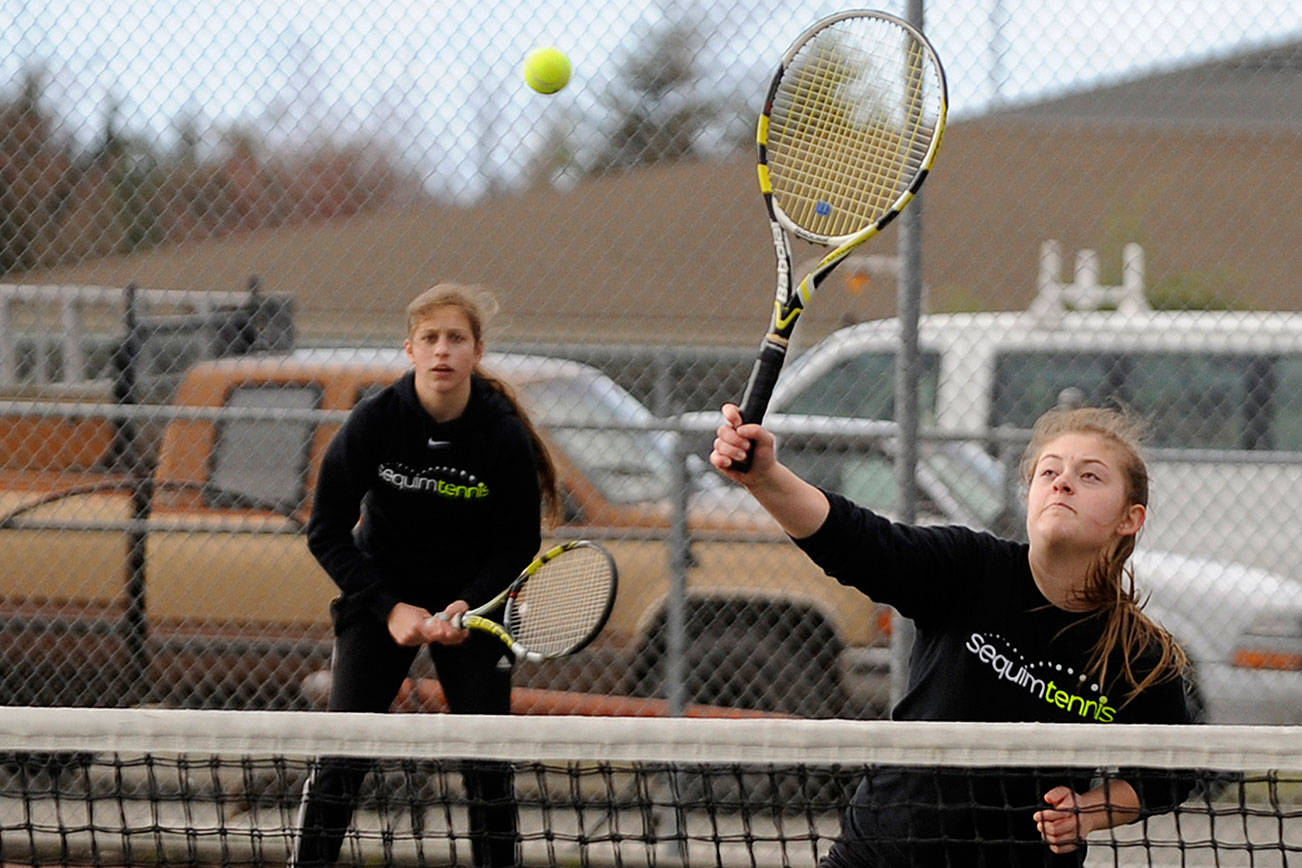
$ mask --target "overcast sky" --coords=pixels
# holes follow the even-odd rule
[[[246,0],[0,0],[0,69],[10,90],[24,68],[35,64],[46,74],[49,95],[83,141],[100,130],[106,104],[117,100],[124,125],[166,142],[178,117],[189,116],[211,130],[241,124],[289,140],[305,129],[332,129],[342,139],[379,138],[418,165],[457,164],[478,147],[484,159],[508,175],[529,152],[543,126],[596,113],[620,63],[665,18],[698,22],[705,33],[700,55],[708,83],[757,113],[767,78],[786,44],[814,20],[848,4],[791,4],[761,0],[612,0],[578,3],[494,0],[448,3],[420,0],[301,2]],[[1015,101],[1194,62],[1252,47],[1302,38],[1302,4],[1294,0],[927,0],[925,25],[949,73],[952,116],[981,112],[993,99]],[[554,97],[541,97],[524,88],[518,69],[528,49],[553,43],[571,54],[576,71],[572,85]],[[880,7],[902,15],[905,0],[881,0]]]

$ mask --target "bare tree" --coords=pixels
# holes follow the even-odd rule
[[[702,76],[699,64],[700,36],[690,22],[674,21],[653,29],[646,39],[638,40],[638,48],[621,63],[619,75],[605,98],[611,119],[605,142],[590,170],[597,172],[643,164],[670,161],[696,155],[701,134],[722,109],[716,101],[702,94]]]
[[[44,106],[44,79],[37,70],[29,70],[24,74],[17,96],[0,104],[0,274],[28,269],[49,263],[57,254],[57,228],[66,215],[66,206],[72,193],[72,161],[69,147],[55,139],[56,120]]]

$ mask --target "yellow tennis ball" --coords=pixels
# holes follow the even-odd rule
[[[531,88],[541,93],[550,94],[561,90],[569,81],[571,74],[571,63],[567,55],[555,47],[548,46],[535,49],[527,56],[524,66],[524,73],[526,81]]]

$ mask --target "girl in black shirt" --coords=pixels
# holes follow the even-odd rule
[[[965,528],[899,525],[804,482],[777,460],[774,438],[758,424],[742,424],[736,406],[726,405],[711,457],[712,464],[753,493],[807,554],[830,575],[897,609],[917,623],[907,691],[891,714],[898,720],[1189,723],[1183,680],[1186,657],[1166,632],[1143,616],[1127,563],[1147,513],[1148,473],[1138,451],[1138,427],[1121,413],[1095,408],[1051,412],[1040,419],[1021,465],[1027,490],[1027,545]],[[1082,865],[1088,833],[1170,809],[1188,794],[1189,785],[1126,770],[1094,787],[1088,776],[1063,770],[987,770],[977,776],[882,767],[863,780],[844,816],[841,834],[822,863],[825,868],[889,865]],[[752,468],[744,475],[729,468],[752,449]]]
[[[503,644],[488,635],[453,628],[447,618],[488,601],[511,581],[539,550],[542,506],[554,517],[559,502],[553,465],[543,443],[507,387],[480,369],[485,315],[473,290],[443,284],[421,294],[408,305],[406,351],[414,369],[390,386],[357,405],[329,447],[322,464],[308,531],[308,547],[342,592],[332,605],[335,635],[330,711],[383,712],[390,708],[419,648],[426,645],[452,713],[509,714],[511,659]],[[305,787],[292,866],[329,865],[337,860],[366,764],[335,758],[322,760]],[[516,814],[509,765],[476,763],[465,771],[473,861],[478,866],[517,865]]]

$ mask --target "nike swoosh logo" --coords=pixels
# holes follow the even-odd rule
[[[427,441],[427,446],[432,449],[442,448],[447,447],[452,445],[451,441],[441,440],[436,440],[430,437]]]

